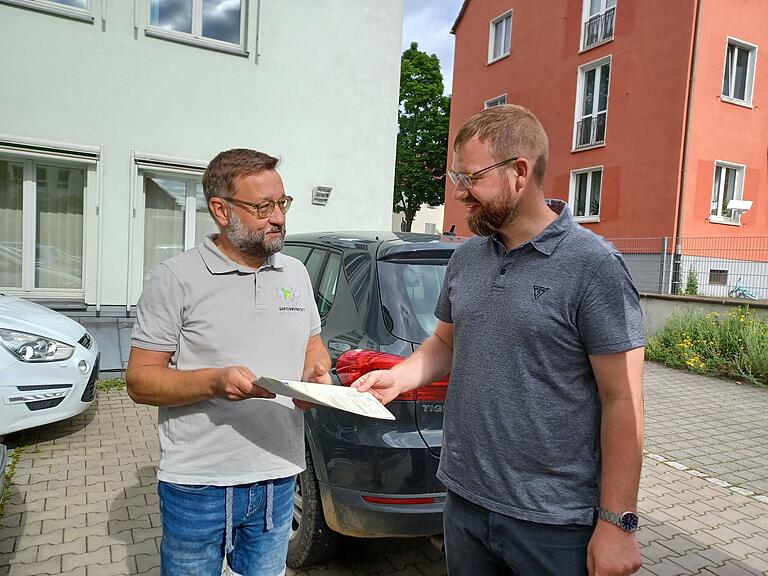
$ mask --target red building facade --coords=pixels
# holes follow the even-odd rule
[[[768,235],[768,56],[760,54],[768,45],[768,2],[761,0],[646,0],[466,0],[453,28],[456,40],[448,163],[452,162],[452,142],[460,125],[484,107],[501,103],[517,103],[534,111],[550,137],[550,163],[545,183],[545,195],[568,200],[576,220],[607,238],[686,237],[742,238]],[[457,234],[470,234],[464,219],[464,207],[452,199],[453,187],[447,183],[444,230],[454,227]]]

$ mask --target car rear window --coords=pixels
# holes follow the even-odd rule
[[[444,279],[449,255],[444,259],[432,259],[423,262],[410,259],[401,261],[391,260],[378,262],[378,271],[381,301],[385,325],[392,334],[399,338],[417,343],[421,342],[434,332],[437,321],[434,312]]]

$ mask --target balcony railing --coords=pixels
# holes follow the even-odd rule
[[[587,49],[598,44],[605,42],[613,38],[614,32],[615,7],[613,7],[591,18],[585,23],[584,34],[584,44],[583,49]]]
[[[606,124],[607,112],[602,112],[594,116],[585,117],[577,123],[576,130],[576,137],[574,149],[578,149],[603,144],[605,141]]]

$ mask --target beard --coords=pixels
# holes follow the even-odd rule
[[[512,198],[511,193],[511,189],[506,179],[502,179],[500,193],[493,197],[485,204],[480,204],[480,210],[475,214],[467,214],[466,221],[471,231],[475,234],[481,236],[491,236],[500,231],[513,221],[517,214],[518,205],[518,201]]]
[[[243,254],[254,259],[265,259],[282,250],[284,244],[285,230],[285,226],[273,225],[268,229],[263,231],[255,231],[248,228],[232,210],[230,213],[230,221],[224,230],[231,244]],[[266,232],[280,232],[280,236],[272,240],[266,240]]]

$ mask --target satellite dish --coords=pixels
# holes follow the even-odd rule
[[[727,210],[731,210],[739,212],[745,212],[750,210],[754,201],[733,199],[728,202],[727,206]]]

